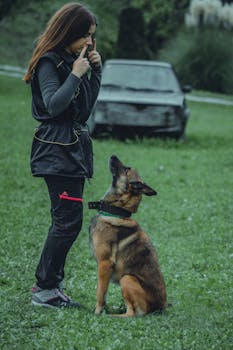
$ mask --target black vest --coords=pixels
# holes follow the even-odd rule
[[[90,114],[98,93],[100,82],[100,75],[94,73],[94,79],[89,80],[87,74],[82,76],[81,83],[78,90],[68,108],[59,115],[55,117],[51,117],[46,109],[41,94],[37,74],[36,68],[32,78],[31,86],[32,90],[32,107],[33,117],[42,123],[36,130],[32,145],[31,158],[31,168],[33,176],[38,176],[57,175],[71,177],[92,177],[93,171],[93,160],[92,143],[87,129],[84,125]],[[76,58],[67,53],[62,51],[61,53],[53,52],[46,53],[41,59],[48,58],[56,65],[59,78],[62,84],[71,72],[73,63]]]
[[[82,78],[82,82],[78,88],[72,101],[67,109],[63,111],[60,115],[56,117],[56,122],[66,123],[69,122],[74,123],[85,124],[85,123],[89,116],[91,107],[91,90],[89,85],[87,73]],[[49,59],[56,65],[58,74],[61,84],[66,80],[72,69],[73,62],[77,58],[72,56],[64,51],[57,52],[51,51],[44,54],[40,59],[41,60],[45,58]],[[34,118],[39,121],[50,121],[52,119],[44,105],[39,86],[37,75],[37,70],[36,68],[32,78],[31,84],[32,94],[32,113]]]

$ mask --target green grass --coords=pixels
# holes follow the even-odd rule
[[[82,232],[69,254],[66,267],[66,292],[86,306],[86,310],[49,310],[32,307],[30,303],[30,289],[34,281],[34,272],[50,221],[48,196],[42,180],[33,178],[30,173],[29,164],[30,149],[33,131],[36,124],[31,118],[30,105],[30,91],[20,80],[0,77],[1,126],[0,131],[1,148],[0,161],[1,196],[0,285],[1,300],[0,317],[0,349],[30,350],[34,349],[103,350],[139,349],[154,350],[232,350],[232,297],[233,293],[232,280],[232,231],[233,137],[233,107],[188,102],[192,113],[187,130],[187,139],[185,143],[152,139],[122,142],[114,140],[94,140],[95,162],[95,175],[90,184],[86,183],[85,196],[85,218]],[[167,284],[168,300],[173,306],[162,314],[124,320],[113,318],[105,314],[99,317],[94,316],[96,277],[96,264],[90,255],[88,244],[88,225],[95,212],[87,210],[87,201],[99,199],[108,187],[111,179],[107,166],[108,158],[114,152],[122,161],[137,168],[146,182],[158,191],[158,197],[144,197],[139,211],[135,216],[150,236],[157,249],[162,270]],[[119,287],[110,285],[108,301],[110,309],[118,308],[122,302]]]

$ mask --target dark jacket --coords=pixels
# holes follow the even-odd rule
[[[80,84],[68,107],[58,115],[52,116],[45,106],[40,89],[37,73],[38,64],[31,80],[32,98],[32,111],[33,117],[41,123],[36,129],[32,145],[31,158],[31,172],[35,176],[58,175],[72,177],[85,177],[90,178],[93,174],[93,159],[92,144],[86,124],[86,122],[96,101],[99,90],[101,77],[101,67],[92,68],[90,73],[82,76]],[[56,67],[61,86],[71,73],[73,63],[76,58],[65,51],[55,52],[47,52],[40,60],[39,65],[44,59],[51,60]]]

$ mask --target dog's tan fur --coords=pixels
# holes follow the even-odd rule
[[[134,219],[102,215],[96,215],[93,219],[90,228],[90,237],[93,253],[97,261],[98,269],[97,304],[96,302],[95,314],[100,314],[105,305],[105,300],[109,283],[112,280],[120,284],[122,290],[122,294],[127,307],[126,314],[115,315],[124,317],[149,314],[154,311],[163,309],[166,305],[166,290],[164,280],[158,262],[155,251],[148,237],[139,225]],[[104,202],[109,203],[114,206],[126,209],[132,213],[136,212],[140,203],[143,194],[150,195],[157,194],[154,190],[143,182],[136,170],[124,166],[116,156],[112,156],[110,160],[110,166],[113,176],[113,182],[111,187],[104,197]]]

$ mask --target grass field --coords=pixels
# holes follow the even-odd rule
[[[67,293],[85,305],[86,310],[50,310],[33,307],[30,303],[30,289],[34,282],[34,272],[49,225],[49,204],[45,187],[41,179],[32,178],[29,167],[29,157],[33,130],[36,124],[31,118],[29,89],[19,80],[0,76],[1,125],[0,130],[0,162],[1,196],[0,207],[1,227],[0,250],[0,291],[1,295],[0,320],[0,348],[12,350],[56,349],[75,350],[210,350],[229,350],[233,348],[232,277],[232,263],[233,259],[232,238],[233,132],[233,107],[194,103],[189,103],[191,115],[187,130],[187,139],[185,143],[152,139],[122,142],[115,140],[94,140],[95,164],[95,175],[91,183],[86,184],[85,197],[85,218],[82,231],[67,260],[65,281]],[[149,235],[156,246],[161,266],[167,285],[168,301],[173,305],[162,314],[130,319],[117,319],[104,314],[99,317],[94,316],[96,280],[96,264],[90,255],[88,244],[88,227],[93,211],[87,211],[88,200],[98,200],[110,184],[110,174],[107,168],[107,160],[113,152],[124,162],[137,168],[146,182],[158,191],[159,196],[143,198],[139,212],[135,216]],[[119,308],[122,302],[119,287],[111,285],[109,292],[108,303],[111,310]]]

